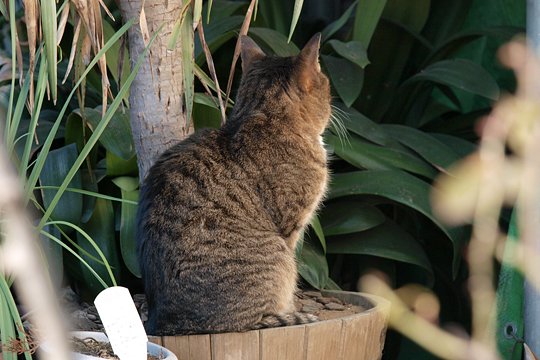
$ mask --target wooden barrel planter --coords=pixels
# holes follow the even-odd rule
[[[159,344],[172,351],[181,360],[330,360],[375,360],[381,358],[385,337],[390,304],[387,300],[371,295],[361,293],[334,291],[323,291],[323,296],[333,296],[347,303],[360,306],[367,310],[360,313],[340,318],[303,325],[255,330],[242,333],[229,333],[202,335],[151,337],[150,341]]]

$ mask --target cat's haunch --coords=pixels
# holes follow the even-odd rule
[[[244,331],[263,327],[314,321],[310,317],[294,313],[293,300],[297,282],[295,247],[301,234],[319,205],[326,191],[328,176],[326,153],[321,141],[321,136],[330,119],[330,91],[328,79],[321,71],[318,61],[320,34],[312,38],[296,57],[267,56],[248,36],[241,37],[241,53],[243,74],[235,105],[227,123],[220,129],[201,130],[164,152],[150,170],[142,185],[137,218],[137,235],[138,253],[149,309],[147,331],[153,335],[168,335]]]

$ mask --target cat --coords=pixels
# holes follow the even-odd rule
[[[295,312],[293,301],[297,285],[295,249],[301,235],[322,200],[326,190],[328,178],[327,158],[321,136],[329,122],[331,113],[329,80],[321,71],[319,60],[320,34],[316,34],[295,57],[267,56],[253,40],[246,36],[241,36],[242,77],[234,107],[228,120],[220,129],[204,129],[197,132],[164,152],[150,170],[142,185],[137,216],[137,247],[149,312],[146,328],[151,335],[168,335],[231,332],[316,321],[316,317]]]

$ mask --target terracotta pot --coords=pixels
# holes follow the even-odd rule
[[[172,352],[164,347],[151,342],[148,342],[147,350],[149,354],[157,357],[161,360],[178,360],[177,356]],[[92,338],[98,341],[103,342],[108,342],[107,336],[102,332],[80,331],[70,332],[71,337],[76,337],[80,339],[88,338]],[[73,353],[72,360],[99,360],[103,358],[86,355],[78,353]],[[41,345],[41,349],[45,352],[50,351],[46,343]]]
[[[388,301],[379,297],[362,293],[333,291],[322,291],[323,295],[336,297],[347,303],[363,306],[366,310],[361,313],[340,318],[302,325],[255,330],[242,333],[228,333],[204,335],[149,337],[150,341],[161,344],[172,351],[181,360],[263,360],[316,360],[375,360],[381,358],[384,342],[390,305]]]

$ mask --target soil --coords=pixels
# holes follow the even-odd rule
[[[120,360],[114,353],[110,344],[110,343],[98,341],[90,337],[82,339],[76,338],[71,338],[71,343],[73,351],[86,355],[97,357],[105,359],[113,359]],[[149,354],[147,356],[147,360],[159,360],[164,358],[154,356]]]
[[[345,303],[339,299],[332,297],[324,296],[318,291],[311,290],[309,291],[300,291],[296,294],[295,301],[296,310],[300,312],[315,315],[321,320],[326,320],[344,317],[362,312],[367,309],[360,306]],[[99,318],[96,308],[92,305],[85,303],[77,302],[77,296],[70,290],[65,290],[65,293],[62,297],[64,301],[64,308],[68,309],[72,330],[95,331],[103,331],[103,326]],[[143,322],[147,321],[147,306],[144,294],[137,294],[132,297]]]

